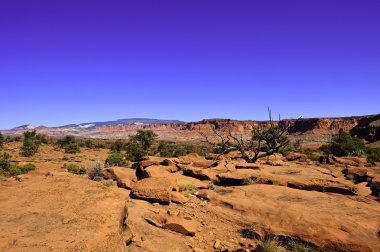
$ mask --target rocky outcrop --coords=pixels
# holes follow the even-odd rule
[[[102,174],[103,172],[103,178],[106,179],[110,179],[116,181],[118,186],[123,188],[130,189],[131,189],[133,185],[137,180],[135,173],[136,172],[132,169],[121,167],[112,167],[104,169],[103,168]]]
[[[152,202],[156,202],[164,204],[170,204],[172,196],[171,193],[173,191],[179,191],[178,185],[171,180],[163,177],[153,177],[151,178],[146,178],[138,181],[134,186],[131,192],[131,196],[135,198],[143,199]]]
[[[168,213],[148,214],[144,219],[153,225],[179,233],[190,236],[194,236],[196,233],[199,226],[199,222],[189,217],[185,217],[180,213],[179,212],[174,214],[172,212],[168,211]]]
[[[322,251],[379,251],[380,247],[379,239],[377,234],[379,229],[378,217],[380,213],[379,203],[375,201],[359,201],[343,195],[335,194],[328,194],[312,191],[306,191],[296,190],[291,188],[268,185],[248,185],[241,187],[229,187],[230,191],[219,196],[218,199],[209,201],[212,206],[224,206],[227,212],[233,211],[241,213],[245,221],[255,223],[260,223],[260,226],[269,231],[273,235],[283,237],[296,237],[305,241],[310,242],[324,249]],[[347,216],[351,220],[347,223]]]
[[[241,121],[225,119],[206,119],[199,122],[138,125],[108,126],[89,128],[76,128],[70,131],[66,128],[59,128],[39,127],[35,128],[38,133],[45,134],[51,136],[73,135],[91,138],[126,138],[140,129],[147,130],[154,130],[158,135],[160,139],[168,140],[178,142],[193,142],[202,140],[199,131],[206,133],[212,133],[211,129],[215,128],[226,132],[230,131],[237,134],[249,135],[253,126],[269,127],[269,121]],[[341,130],[348,132],[371,141],[380,140],[380,114],[376,115],[339,118],[315,118],[295,120],[296,119],[287,119],[282,122],[290,125],[288,132],[295,140],[322,141],[327,141]],[[3,130],[2,133],[10,135],[17,134],[21,134],[27,129],[23,129]]]

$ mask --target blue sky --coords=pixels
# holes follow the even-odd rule
[[[380,112],[380,1],[327,1],[323,0],[255,1],[80,1],[64,0],[48,1],[5,0],[0,2],[0,77],[2,118],[0,122],[0,128],[10,128],[23,124],[55,126],[74,123],[141,117],[195,121],[207,118],[221,118],[267,120],[267,107],[287,118],[308,117],[328,117],[373,114]]]

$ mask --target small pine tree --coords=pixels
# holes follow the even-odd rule
[[[132,161],[138,162],[142,160],[143,157],[150,154],[151,152],[152,146],[157,138],[157,134],[153,131],[149,130],[146,131],[142,130],[137,130],[139,131],[135,134],[137,135],[129,136],[129,141],[126,145],[127,154],[127,158]]]
[[[25,157],[30,157],[37,153],[41,142],[37,136],[36,131],[34,130],[32,131],[28,131],[24,132],[23,136],[24,136],[23,146],[21,148],[21,155]]]

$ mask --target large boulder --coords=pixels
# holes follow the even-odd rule
[[[270,184],[281,185],[303,190],[337,193],[347,195],[356,195],[357,189],[353,183],[342,178],[334,178],[329,170],[324,171],[322,168],[315,166],[306,168],[297,165],[284,167],[274,166],[270,166],[262,166],[262,170],[246,169],[238,169],[234,171],[223,173],[217,175],[219,182],[219,184],[228,186],[250,184]]]
[[[9,181],[6,186],[0,185],[1,204],[0,211],[0,251],[128,251],[126,244],[131,241],[136,230],[131,222],[131,215],[128,219],[125,199],[129,196],[125,190],[121,190],[115,187],[104,188],[95,182],[84,177],[62,172],[54,172],[52,176],[35,175],[21,183]]]
[[[212,206],[224,207],[226,213],[232,209],[236,212],[242,213],[241,217],[247,222],[257,223],[273,235],[284,237],[296,237],[301,240],[312,243],[324,249],[322,251],[380,251],[380,245],[378,235],[380,210],[379,203],[373,200],[359,200],[355,197],[348,197],[338,194],[331,194],[312,191],[303,191],[285,187],[255,184],[241,187],[229,187],[230,192],[219,195],[218,200],[212,200],[208,203]],[[349,215],[350,222],[346,222]]]
[[[356,167],[360,166],[364,166],[367,163],[366,158],[354,157],[333,157],[333,158],[336,163],[352,166],[356,166]]]
[[[202,180],[217,180],[217,176],[216,175],[221,172],[219,171],[218,173],[218,170],[210,168],[205,168],[207,169],[202,168],[198,168],[190,166],[187,166],[182,168],[183,175],[193,177]]]
[[[184,204],[189,201],[189,198],[185,197],[181,192],[172,191],[171,194],[171,201],[178,204]]]
[[[279,153],[275,153],[275,154],[262,158],[266,160],[266,162],[265,163],[272,166],[281,166],[285,165],[285,161],[286,161],[284,157],[280,154]]]
[[[238,169],[260,169],[260,165],[255,163],[250,163],[240,162],[236,164],[235,163],[235,168]]]
[[[149,201],[150,202],[156,202],[164,204],[170,204],[172,195],[171,194],[172,191],[178,191],[178,185],[172,180],[162,177],[155,177],[153,178],[146,178],[138,181],[134,186],[131,192],[131,196],[137,198]]]
[[[164,229],[166,229],[179,233],[190,236],[194,236],[199,226],[199,222],[189,217],[183,217],[183,216],[179,214],[172,216],[170,214],[166,220],[166,222],[163,226]]]
[[[103,178],[108,179],[110,179],[116,181],[118,186],[123,188],[130,189],[132,188],[134,183],[137,179],[135,173],[136,172],[132,169],[120,167],[112,167],[104,169],[103,168],[102,174],[103,172]]]
[[[155,214],[151,213],[148,214],[144,217],[147,222],[155,226],[170,230],[179,233],[190,236],[194,236],[196,233],[200,225],[199,222],[189,217],[185,217],[180,213],[172,213],[169,211],[166,213],[159,213]]]
[[[283,154],[285,158],[289,161],[293,161],[302,159],[306,159],[307,158],[306,155],[294,152],[287,152]]]
[[[177,163],[182,164],[188,165],[193,163],[195,162],[206,161],[206,159],[205,158],[200,156],[196,153],[191,153],[184,156],[178,157],[176,160]]]
[[[202,189],[207,189],[208,187],[208,183],[192,177],[186,176],[177,172],[173,173],[169,172],[168,169],[169,166],[158,166],[154,165],[152,166],[146,168],[146,169],[140,166],[136,168],[136,174],[139,180],[145,179],[148,178],[164,178],[173,182],[174,184],[181,185],[191,186],[195,188]]]

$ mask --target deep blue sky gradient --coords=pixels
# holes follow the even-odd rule
[[[376,0],[264,0],[231,1],[185,0],[178,1],[116,0],[99,1],[93,0],[0,0],[0,128],[9,128],[28,123],[39,125],[55,126],[73,123],[110,120],[123,118],[142,117],[196,121],[204,118],[267,119],[267,106],[284,117],[326,117],[374,114],[380,111],[380,1]]]

